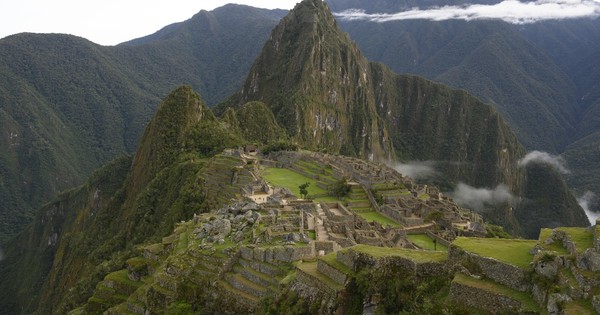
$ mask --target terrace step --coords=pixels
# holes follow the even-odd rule
[[[219,283],[219,285],[227,291],[231,293],[236,296],[240,297],[245,301],[241,301],[237,300],[238,302],[242,302],[242,304],[246,304],[255,305],[259,303],[260,299],[257,297],[242,290],[236,288],[226,281],[221,280],[217,282]]]
[[[335,295],[345,287],[319,271],[317,266],[318,262],[305,262],[297,266],[296,279],[309,285],[324,290],[326,294]]]
[[[254,296],[259,299],[268,296],[272,294],[271,290],[264,286],[255,283],[243,277],[241,274],[227,273],[225,275],[225,279],[231,286],[247,293]]]
[[[526,293],[521,292],[497,283],[490,280],[476,279],[458,272],[452,282],[449,297],[452,302],[479,309],[483,306],[487,307],[484,311],[499,313],[540,313],[539,305]]]
[[[245,268],[251,268],[258,272],[266,275],[270,277],[275,277],[282,278],[287,275],[289,271],[279,266],[260,261],[252,260],[248,260],[240,258],[238,262]]]
[[[264,274],[249,267],[244,267],[240,265],[235,265],[233,271],[241,275],[245,278],[254,283],[266,287],[273,286],[278,286],[280,278],[274,277]]]
[[[341,285],[345,285],[347,278],[347,274],[344,272],[338,269],[338,264],[342,263],[337,263],[333,262],[333,263],[325,261],[323,257],[317,261],[317,270],[331,279],[335,282]]]

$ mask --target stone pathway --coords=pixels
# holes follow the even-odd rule
[[[323,225],[323,221],[326,216],[320,204],[316,204],[317,213],[315,229],[317,232],[317,241],[328,241],[329,239],[328,233]]]

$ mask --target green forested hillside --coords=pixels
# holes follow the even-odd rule
[[[222,205],[223,200],[228,202],[249,179],[242,179],[229,191],[219,187],[219,194],[208,193],[213,184],[217,185],[224,170],[217,168],[210,158],[226,148],[238,147],[247,143],[242,134],[232,132],[226,123],[216,118],[199,97],[188,85],[177,89],[164,99],[145,131],[138,149],[133,157],[121,158],[98,170],[85,185],[61,195],[38,211],[34,222],[6,248],[6,258],[0,265],[0,275],[3,280],[0,284],[0,304],[7,313],[63,314],[89,297],[95,285],[106,273],[120,268],[124,258],[131,254],[139,244],[158,241],[172,231],[173,224],[196,213],[201,213]],[[255,128],[282,129],[276,125],[247,126],[239,125],[232,130],[249,130]],[[269,143],[280,141],[279,135],[262,138]],[[224,171],[231,171],[231,166]]]
[[[285,12],[230,5],[209,12],[202,11],[187,21],[167,27],[151,36],[113,47],[102,47],[84,39],[66,35],[22,34],[11,36],[0,40],[0,244],[18,232],[33,218],[33,210],[49,200],[59,192],[81,184],[95,169],[120,155],[134,152],[144,127],[150,118],[160,98],[178,85],[187,83],[203,93],[213,103],[236,90],[271,29]]]
[[[28,222],[33,210],[59,192],[79,184],[96,168],[119,155],[133,151],[141,130],[149,116],[152,103],[156,102],[156,96],[140,88],[132,78],[126,75],[110,57],[106,49],[83,39],[64,35],[45,35],[24,34],[6,38],[0,41],[1,68],[0,118],[3,122],[0,126],[2,137],[0,155],[2,178],[0,188],[0,221],[6,225],[0,232],[0,241],[18,231]],[[26,217],[18,221],[19,216]]]

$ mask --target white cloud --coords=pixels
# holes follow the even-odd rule
[[[454,199],[456,203],[463,207],[469,208],[473,210],[484,211],[487,206],[499,205],[505,203],[510,203],[513,201],[514,197],[506,185],[500,184],[495,189],[480,188],[476,188],[463,183],[459,183],[454,191],[447,194]]]
[[[600,217],[600,213],[599,212],[595,212],[591,210],[591,206],[597,199],[596,195],[592,192],[590,191],[586,191],[583,196],[577,198],[577,200],[579,204],[584,210],[591,224],[594,225],[596,224],[596,220]]]
[[[570,172],[565,166],[565,162],[563,158],[559,156],[555,156],[545,152],[537,151],[533,151],[529,153],[517,163],[521,167],[525,166],[532,162],[543,163],[550,165],[558,171],[563,174],[569,174]]]
[[[362,10],[354,9],[336,13],[336,17],[346,20],[364,20],[378,23],[403,20],[415,20],[420,19],[437,21],[450,20],[500,20],[514,24],[526,24],[546,20],[558,20],[600,16],[600,0],[541,0],[530,2],[523,2],[515,0],[507,0],[491,5],[475,4],[463,6],[445,6],[426,9],[414,8],[410,10],[396,13],[381,13],[369,14]]]
[[[392,166],[398,172],[415,180],[430,178],[436,175],[435,166],[435,162],[431,161],[413,161],[405,163],[397,163]]]

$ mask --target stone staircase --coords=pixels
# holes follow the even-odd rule
[[[348,207],[351,211],[358,213],[372,212],[374,210],[368,198],[367,194],[362,186],[357,184],[351,184],[351,190],[349,194],[347,199]]]

